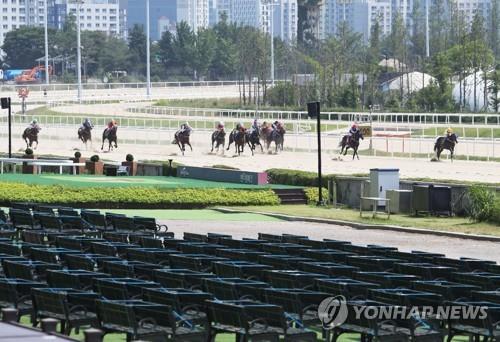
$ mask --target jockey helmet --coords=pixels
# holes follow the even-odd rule
[[[358,125],[356,124],[357,123],[353,124],[351,128],[354,130],[358,129]]]
[[[35,119],[33,119],[31,123],[32,124],[37,124],[37,120]]]
[[[453,132],[452,128],[448,128],[446,131],[447,134],[452,134]]]

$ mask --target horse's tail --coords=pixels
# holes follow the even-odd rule
[[[346,137],[344,136],[343,136],[338,145],[338,147],[342,147],[344,145],[344,141]]]
[[[434,147],[434,151],[437,152],[439,148],[439,147],[441,144],[441,138],[438,138],[435,143]]]

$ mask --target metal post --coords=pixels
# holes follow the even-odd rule
[[[322,170],[321,149],[321,122],[319,110],[318,109],[317,120],[317,132],[318,154],[318,186],[319,192],[318,205],[322,205],[323,203],[322,190]],[[319,108],[319,103],[318,106]]]
[[[9,158],[12,158],[12,118],[11,102],[11,98],[8,98],[8,137],[9,143],[8,150]]]
[[[50,83],[49,74],[49,57],[48,36],[48,7],[47,0],[45,0],[45,25],[44,29],[45,49],[45,79],[47,87]]]
[[[271,0],[271,3],[268,5],[271,7],[270,24],[271,45],[271,80],[272,86],[274,86],[275,78],[275,71],[274,50],[274,17],[274,0]]]
[[[82,96],[82,84],[81,63],[81,37],[80,16],[80,12],[81,4],[85,1],[83,0],[76,0],[77,8],[77,68],[78,88],[78,92],[77,96],[78,102],[81,102]]]
[[[146,55],[147,61],[147,97],[149,98],[151,95],[151,77],[150,52],[150,1],[148,0],[146,2],[146,25],[147,47]]]
[[[425,36],[426,40],[426,57],[428,58],[430,55],[430,44],[429,39],[430,41],[429,32],[429,0],[427,0],[425,1],[426,7],[426,13],[425,18],[426,28],[426,32]]]

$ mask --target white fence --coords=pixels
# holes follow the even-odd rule
[[[165,137],[170,137],[186,119],[171,117],[149,117],[143,118],[111,115],[92,118],[95,126],[94,134],[100,135],[109,120],[114,119],[118,121],[120,138],[125,137],[128,143],[137,144],[165,144]],[[368,137],[361,143],[360,150],[365,152],[372,144],[372,153],[377,156],[408,157],[424,157],[428,158],[432,156],[435,139],[432,135],[409,135],[396,136],[392,135]],[[458,132],[460,136],[456,152],[457,156],[467,159],[499,160],[500,156],[500,139],[494,137],[490,138],[470,137],[462,135]],[[71,116],[65,115],[37,115],[36,119],[43,128],[54,130],[52,134],[48,135],[46,130],[41,132],[41,139],[60,140],[76,139],[76,132],[86,116],[76,114]],[[288,132],[285,138],[285,146],[287,150],[312,152],[316,150],[316,136],[314,132],[303,132],[304,125],[297,121],[287,123]],[[198,145],[208,146],[210,139],[210,134],[214,128],[215,121],[207,118],[193,117],[188,119],[195,132],[194,136]],[[338,144],[345,131],[345,125],[338,121],[338,130],[324,133],[322,137],[324,151],[334,153],[338,152]],[[33,117],[29,116],[15,115],[13,119],[16,126],[20,127],[28,124]],[[228,128],[239,120],[234,118],[226,122]],[[6,122],[6,117],[1,117],[0,122]],[[315,131],[315,126],[311,125],[308,129]]]
[[[350,112],[325,112],[321,114],[323,120],[332,121],[344,121],[348,122],[361,121],[369,121],[370,119],[374,122],[397,124],[406,124],[410,125],[414,124],[429,125],[441,124],[476,125],[489,125],[500,126],[500,114],[481,114],[459,113],[384,113]],[[243,119],[253,119],[255,116],[263,119],[269,119],[289,121],[294,120],[309,121],[307,111],[283,111],[261,110],[219,109],[170,107],[156,106],[136,108],[132,107],[127,110],[133,113],[146,113],[158,115],[178,116],[209,117],[216,119],[227,117]]]

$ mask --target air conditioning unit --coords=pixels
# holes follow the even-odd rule
[[[408,214],[412,212],[412,206],[413,190],[387,190],[386,194],[386,198],[390,200],[389,205],[390,209],[390,213],[403,213]]]
[[[399,169],[376,168],[374,169],[370,169],[370,197],[386,198],[386,190],[395,190],[399,189]],[[385,205],[385,202],[381,201],[377,204],[380,206]]]
[[[445,214],[447,215],[451,215],[451,188],[444,186],[422,185],[413,185],[413,208],[416,215],[423,212],[439,215]]]
[[[434,186],[430,185],[430,210],[433,214],[438,215],[445,215],[452,216],[451,199],[451,187],[443,186]]]

